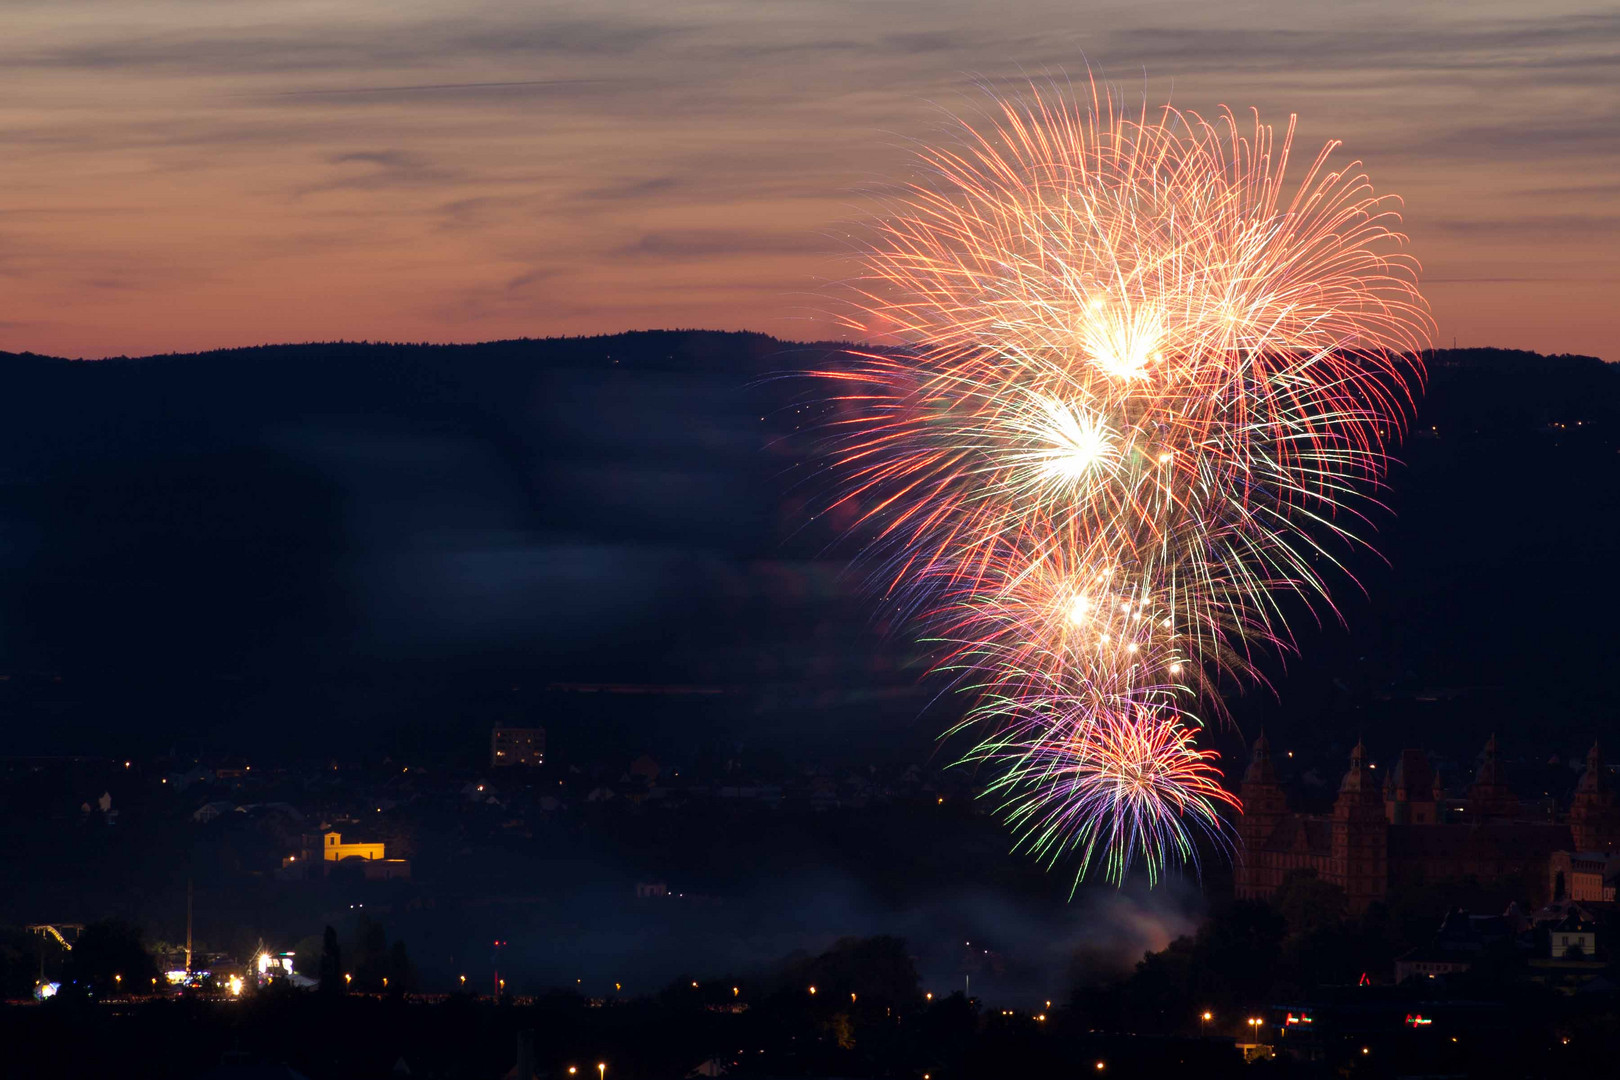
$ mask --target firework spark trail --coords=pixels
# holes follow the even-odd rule
[[[1381,482],[1386,447],[1401,434],[1422,374],[1415,364],[1431,325],[1390,197],[1376,195],[1357,165],[1331,170],[1329,142],[1290,194],[1285,184],[1294,120],[1279,143],[1256,115],[1247,129],[1227,110],[1210,119],[1171,108],[1127,114],[1093,88],[1089,103],[1050,94],[1001,103],[994,122],[963,126],[957,146],[922,153],[932,182],[916,186],[881,224],[861,295],[859,329],[909,344],[860,354],[852,369],[820,373],[844,382],[833,443],[848,486],[844,493],[885,566],[883,587],[942,649],[938,665],[979,695],[961,725],[984,733],[968,758],[998,767],[991,787],[1023,842],[1049,861],[1075,853],[1081,878],[1095,867],[1117,882],[1138,859],[1155,879],[1167,864],[1195,860],[1192,832],[1223,835],[1218,805],[1229,802],[1211,753],[1194,746],[1200,704],[1222,717],[1221,679],[1256,680],[1258,656],[1290,645],[1283,601],[1290,595],[1331,606],[1324,574],[1338,540],[1356,541],[1354,505]]]

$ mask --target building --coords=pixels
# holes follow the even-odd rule
[[[1552,959],[1592,959],[1596,957],[1596,925],[1581,922],[1578,914],[1572,913],[1565,921],[1548,928],[1548,956]]]
[[[498,726],[491,731],[490,767],[517,766],[537,767],[543,764],[546,732],[543,727],[526,728]]]
[[[339,832],[332,831],[324,833],[323,856],[326,861],[334,862],[353,857],[368,860],[383,860],[385,856],[385,844],[381,842],[368,843],[360,842],[343,843]]]
[[[1271,897],[1291,871],[1307,869],[1345,890],[1350,912],[1359,913],[1387,896],[1391,888],[1472,877],[1483,882],[1511,881],[1522,885],[1526,899],[1541,903],[1553,898],[1553,855],[1570,849],[1577,829],[1591,852],[1614,850],[1617,838],[1615,806],[1595,747],[1567,823],[1522,820],[1519,802],[1503,777],[1494,736],[1487,744],[1459,820],[1446,820],[1444,789],[1424,751],[1405,749],[1382,786],[1377,781],[1363,744],[1356,744],[1330,815],[1309,815],[1290,811],[1263,733],[1256,743],[1240,789],[1245,811],[1237,827],[1243,850],[1235,872],[1236,894],[1243,898]]]
[[[1608,780],[1599,747],[1595,742],[1587,756],[1586,767],[1575,793],[1569,817],[1574,851],[1610,854],[1620,853],[1620,816],[1616,804],[1616,794]]]
[[[1398,959],[1395,965],[1395,980],[1398,985],[1410,978],[1438,978],[1468,970],[1490,950],[1515,949],[1531,927],[1531,922],[1514,903],[1501,915],[1473,915],[1461,909],[1454,909],[1447,914],[1432,942],[1412,950]]]
[[[290,881],[307,880],[328,875],[341,866],[358,866],[366,880],[386,880],[409,879],[412,873],[408,859],[387,857],[385,842],[344,842],[340,832],[326,831],[318,836],[306,834],[302,839],[300,849],[283,857],[277,879]]]
[[[1620,880],[1620,855],[1611,855],[1605,852],[1574,852],[1562,851],[1554,854],[1551,860],[1549,890],[1554,903],[1567,900],[1579,901],[1614,902],[1617,896],[1617,884]]]

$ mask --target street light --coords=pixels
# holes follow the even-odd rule
[[[599,1071],[599,1080],[605,1077],[605,1071],[606,1067],[605,1063],[598,1063],[597,1067]]]

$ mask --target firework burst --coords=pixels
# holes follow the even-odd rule
[[[956,145],[922,153],[928,175],[881,223],[861,295],[859,328],[904,344],[861,354],[852,369],[821,373],[845,382],[834,439],[847,490],[882,568],[882,584],[942,648],[939,664],[978,694],[963,723],[983,740],[968,757],[998,769],[991,786],[1023,841],[1051,860],[1076,852],[1082,876],[1096,868],[1116,881],[1139,859],[1155,879],[1166,864],[1193,857],[1192,832],[1223,835],[1214,755],[1194,746],[1200,704],[1220,715],[1219,682],[1254,680],[1257,655],[1287,647],[1286,596],[1325,604],[1334,540],[1355,539],[1353,505],[1381,481],[1387,447],[1401,432],[1421,375],[1414,363],[1431,325],[1390,199],[1376,195],[1359,168],[1329,169],[1330,142],[1293,186],[1285,186],[1294,122],[1278,142],[1257,115],[1247,127],[1225,110],[1211,120],[1167,107],[1128,115],[1093,91],[1088,103],[1045,94],[999,104],[993,122],[962,125]]]

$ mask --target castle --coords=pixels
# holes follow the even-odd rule
[[[1239,792],[1245,809],[1237,827],[1243,850],[1234,875],[1238,898],[1271,897],[1291,870],[1308,869],[1345,891],[1350,911],[1357,914],[1398,887],[1472,877],[1481,882],[1521,882],[1525,897],[1539,904],[1554,898],[1554,853],[1613,853],[1620,849],[1620,814],[1596,744],[1590,752],[1570,810],[1564,822],[1524,821],[1517,798],[1504,781],[1493,735],[1458,820],[1446,821],[1442,783],[1423,750],[1405,749],[1384,784],[1379,786],[1363,745],[1357,742],[1330,815],[1308,815],[1290,811],[1264,733],[1256,742]]]

